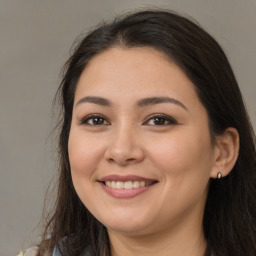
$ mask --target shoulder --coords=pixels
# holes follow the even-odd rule
[[[25,251],[24,256],[36,256],[38,251],[38,247],[37,246],[33,246],[35,247],[32,247]]]
[[[38,246],[33,246],[35,247],[32,247],[26,250],[23,256],[37,256],[38,250]],[[48,254],[44,254],[44,256],[50,256],[53,254],[46,253]]]
[[[56,246],[54,247],[56,248],[54,248],[52,256],[62,256],[62,255]],[[90,248],[88,248],[84,254],[80,256],[94,256],[94,254],[92,254]],[[26,256],[25,254],[24,256]]]

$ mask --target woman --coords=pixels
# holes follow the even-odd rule
[[[182,255],[197,256],[256,255],[255,170],[256,163],[255,136],[244,106],[241,94],[229,63],[221,48],[212,37],[197,25],[185,18],[168,11],[142,11],[117,19],[109,24],[105,24],[90,33],[82,40],[67,63],[64,77],[58,92],[63,107],[59,145],[60,153],[60,168],[58,190],[55,209],[46,227],[37,255],[112,255]]]

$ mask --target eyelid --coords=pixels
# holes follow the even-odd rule
[[[178,124],[177,120],[172,117],[168,115],[159,113],[154,113],[156,114],[152,114],[148,116],[147,116],[146,120],[143,122],[143,126],[144,125],[149,121],[154,118],[158,118],[157,117],[163,118],[170,122],[169,124],[161,125],[154,125],[157,126],[166,126],[171,125]],[[153,126],[152,124],[151,126]]]
[[[170,123],[167,124],[159,125],[155,125],[156,126],[166,126],[171,125],[178,124],[177,120],[170,116],[166,114],[159,113],[155,113],[146,117],[146,119],[142,124],[142,125],[146,125],[151,119],[156,118],[163,118]],[[95,126],[92,124],[85,123],[92,118],[98,117],[104,119],[104,123],[105,121],[109,124],[100,124],[103,125],[109,125],[111,124],[109,120],[103,115],[98,113],[95,113],[87,115],[85,117],[81,118],[80,122],[78,122],[82,125]],[[150,125],[153,126],[155,126],[154,125]],[[98,126],[100,126],[99,124]]]
[[[91,114],[87,115],[81,119],[79,123],[82,125],[95,126],[93,125],[85,123],[89,120],[89,119],[97,117],[104,119],[104,121],[108,122],[108,124],[101,124],[104,125],[110,125],[110,123],[108,119],[103,115],[102,114],[94,113],[95,114]]]

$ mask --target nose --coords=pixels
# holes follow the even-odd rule
[[[141,145],[141,141],[139,137],[139,134],[137,134],[135,129],[132,129],[127,127],[125,128],[121,128],[112,132],[110,136],[109,144],[105,152],[105,158],[108,162],[117,164],[123,166],[136,163],[143,161],[144,157],[144,153],[143,149]]]

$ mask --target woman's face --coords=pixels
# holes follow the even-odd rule
[[[153,233],[162,230],[170,230],[192,222],[200,226],[207,194],[209,178],[213,175],[214,166],[215,150],[211,143],[207,113],[200,101],[195,91],[195,87],[178,66],[161,53],[153,49],[144,47],[131,49],[119,48],[112,48],[98,55],[91,60],[80,77],[75,94],[73,114],[68,147],[73,183],[79,197],[90,212],[111,231],[141,234]]]

